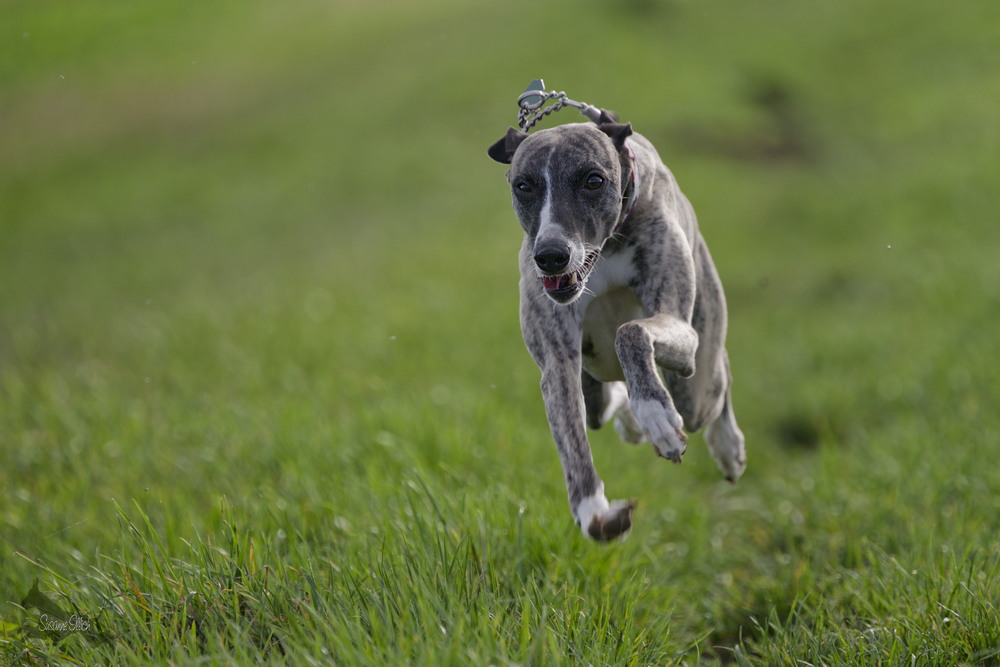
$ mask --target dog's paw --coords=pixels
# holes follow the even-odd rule
[[[613,420],[615,430],[622,440],[631,444],[638,444],[644,440],[645,436],[640,425],[631,410],[628,392],[625,383],[620,381],[616,382],[605,383],[603,387],[605,408],[601,416],[601,423],[605,424]]]
[[[617,413],[614,420],[614,428],[616,432],[623,441],[632,444],[637,444],[643,442],[646,438],[641,426],[632,411],[626,407]]]
[[[632,410],[635,417],[647,439],[651,442],[657,454],[675,463],[680,463],[687,446],[687,438],[683,430],[683,419],[673,408],[653,399],[631,400]]]
[[[745,456],[740,459],[734,459],[726,463],[725,465],[721,462],[717,462],[727,481],[734,485],[742,475],[746,468],[746,460]]]
[[[745,470],[747,461],[743,434],[735,424],[716,421],[706,428],[705,437],[708,448],[718,467],[727,481],[734,483],[739,479]]]
[[[632,513],[636,503],[632,500],[616,500],[611,502],[605,513],[594,515],[587,529],[587,533],[593,540],[605,542],[623,536],[630,530],[632,523]]]
[[[629,397],[625,382],[616,381],[602,384],[602,392],[604,403],[604,408],[600,420],[602,424],[608,423],[618,414],[622,411],[629,409]]]
[[[631,527],[631,515],[636,502],[629,500],[617,500],[609,502],[604,496],[603,487],[597,493],[581,501],[574,510],[577,525],[582,529],[585,535],[597,541],[608,541],[624,535]]]

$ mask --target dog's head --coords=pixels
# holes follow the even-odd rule
[[[507,174],[512,193],[513,207],[531,245],[539,279],[547,295],[559,304],[569,304],[579,297],[607,239],[612,235],[621,217],[623,203],[622,180],[630,163],[624,140],[633,133],[630,124],[604,123],[582,123],[561,126],[528,134],[512,128],[488,150],[490,158],[512,166]]]

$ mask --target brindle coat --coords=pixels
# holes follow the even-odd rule
[[[548,419],[564,471],[570,506],[577,524],[593,539],[609,540],[630,529],[633,502],[607,500],[591,455],[585,427],[598,428],[614,417],[616,430],[628,442],[650,441],[658,455],[679,463],[686,448],[686,433],[706,427],[705,439],[724,477],[735,482],[746,466],[744,439],[733,415],[730,396],[731,378],[725,346],[727,314],[722,286],[691,206],[652,145],[628,125],[583,123],[560,126],[528,135],[513,128],[488,150],[491,157],[510,166],[508,176],[515,212],[525,233],[520,256],[520,320],[526,346],[542,371],[541,388]],[[626,210],[624,194],[635,198],[634,206]],[[634,192],[629,192],[635,167]]]

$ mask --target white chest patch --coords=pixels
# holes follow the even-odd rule
[[[583,303],[583,330],[582,349],[584,367],[594,378],[604,382],[625,380],[615,348],[617,331],[620,325],[626,322],[647,317],[647,313],[634,292],[628,285],[633,273],[632,250],[602,259],[588,281],[586,299]]]
[[[627,287],[635,271],[633,262],[634,248],[629,248],[608,257],[603,255],[588,280],[586,296],[595,299],[602,296],[612,289],[619,287]]]

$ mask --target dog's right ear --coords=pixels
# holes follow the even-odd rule
[[[493,144],[488,151],[488,155],[493,159],[498,162],[510,165],[513,155],[520,144],[528,135],[524,132],[513,127],[509,127],[506,135]]]
[[[625,140],[634,133],[630,123],[623,124],[617,123],[604,123],[598,126],[603,132],[609,136],[616,150],[620,151],[623,149]]]

